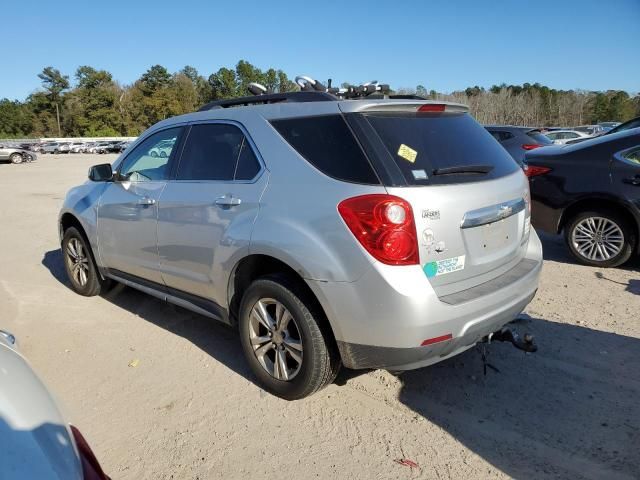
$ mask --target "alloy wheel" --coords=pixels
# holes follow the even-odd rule
[[[608,218],[602,217],[587,217],[576,224],[571,234],[571,239],[573,246],[578,253],[585,258],[592,261],[604,262],[613,258],[620,254],[625,242],[624,234],[620,226],[615,222]]]
[[[277,380],[286,381],[292,380],[299,373],[303,359],[303,347],[299,328],[295,320],[287,308],[280,302],[272,298],[262,298],[255,303],[251,311],[249,323],[249,336],[254,355],[264,370]]]
[[[71,273],[74,280],[78,285],[83,287],[87,284],[89,271],[89,259],[82,244],[78,238],[71,238],[67,244],[66,255],[66,259]]]

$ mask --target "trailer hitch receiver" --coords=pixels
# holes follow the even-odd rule
[[[506,327],[501,330],[485,337],[485,341],[489,343],[493,341],[510,342],[517,348],[526,352],[532,353],[537,351],[538,348],[534,341],[534,336],[526,332],[522,337],[516,330]]]

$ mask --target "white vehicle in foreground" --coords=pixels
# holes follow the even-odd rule
[[[0,477],[4,480],[48,479],[91,480],[108,480],[86,441],[77,428],[68,424],[63,418],[51,394],[33,371],[23,356],[17,351],[15,339],[10,333],[0,330]]]

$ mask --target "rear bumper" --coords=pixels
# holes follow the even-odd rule
[[[334,331],[343,362],[349,368],[382,368],[405,370],[427,366],[455,355],[471,347],[487,334],[497,331],[517,316],[535,296],[542,264],[542,247],[533,229],[523,262],[530,263],[530,268],[519,270],[520,274],[509,277],[510,282],[493,281],[473,288],[482,290],[482,295],[477,295],[477,290],[466,296],[461,291],[457,302],[447,303],[436,295],[420,266],[398,267],[376,265],[356,282],[310,282],[328,316]],[[426,346],[420,346],[424,340],[450,336],[451,338]],[[511,270],[502,276],[510,275]]]

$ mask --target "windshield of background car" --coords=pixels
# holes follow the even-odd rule
[[[390,156],[401,171],[408,185],[426,185],[470,182],[474,182],[498,178],[513,173],[519,169],[518,165],[500,144],[478,123],[467,113],[368,113],[362,114],[383,142]],[[469,172],[438,174],[452,168],[463,170],[469,167]],[[487,173],[472,172],[474,166],[486,166]]]

